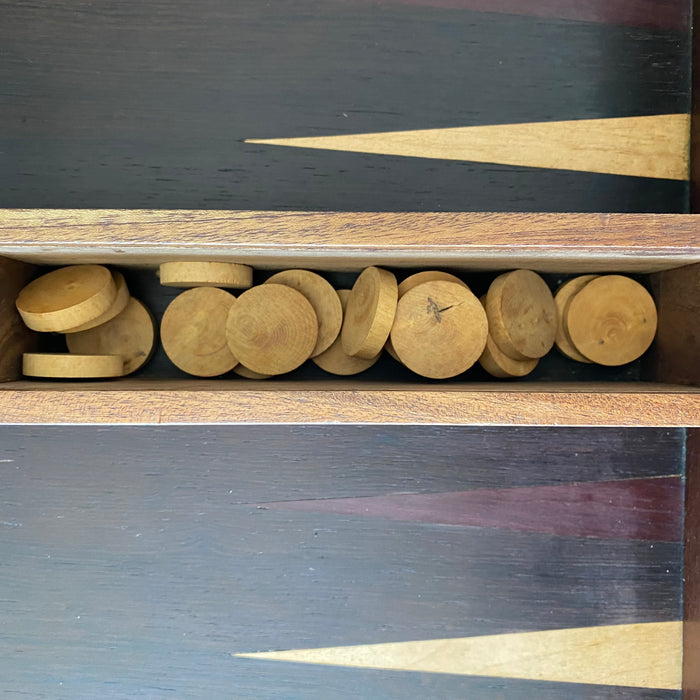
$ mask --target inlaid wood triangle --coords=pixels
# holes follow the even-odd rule
[[[246,139],[247,143],[397,156],[504,164],[525,167],[571,170],[641,177],[683,180],[688,178],[689,128],[690,118],[687,113],[650,116],[509,124],[324,136],[267,139]]]
[[[679,542],[682,538],[683,486],[679,476],[601,482],[497,489],[480,489],[442,493],[396,494],[357,498],[315,499],[266,503],[266,507],[283,510],[296,510],[331,513],[399,520],[547,533],[562,536],[632,539]]]
[[[657,622],[470,637],[349,646],[233,654],[237,657],[363,668],[525,679],[545,681],[663,689],[680,689],[681,683],[682,622]]]

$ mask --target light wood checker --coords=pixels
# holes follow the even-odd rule
[[[123,376],[124,358],[120,355],[90,354],[84,355],[60,353],[53,354],[47,353],[25,353],[23,357],[23,373],[27,376],[46,378],[69,379],[110,378]]]
[[[489,326],[489,332],[501,351],[515,359],[536,359],[545,355],[553,347],[557,326],[556,309],[552,295],[547,285],[539,275],[529,270],[517,270],[497,276],[489,287],[485,305]]]
[[[576,361],[586,363],[591,363],[588,359],[577,350],[571,341],[566,325],[566,321],[570,303],[574,296],[589,282],[596,278],[598,275],[583,275],[572,279],[561,285],[556,291],[554,295],[554,300],[557,313],[557,330],[555,338],[555,345],[559,351],[567,357]]]
[[[381,350],[389,336],[395,316],[398,294],[398,287],[395,275],[386,270],[373,266],[363,271],[354,284],[348,301],[341,332],[341,340],[345,354],[366,359],[374,358]]]
[[[210,287],[198,287],[184,292],[175,298],[166,309],[161,322],[161,341],[164,349],[170,360],[183,371],[196,376],[209,377],[222,375],[231,370],[238,362],[238,358],[231,352],[226,335],[226,324],[229,312],[235,300],[233,295],[221,289]]]
[[[45,274],[33,281],[22,290],[16,300],[16,306],[26,325],[33,330],[45,332],[61,332],[91,322],[109,310],[117,297],[117,288],[111,273],[106,267],[99,265],[71,265]]]
[[[336,292],[329,282],[316,273],[305,270],[290,269],[272,275],[265,283],[286,285],[302,293],[310,303],[314,310],[318,319],[318,335],[316,344],[311,355],[312,358],[326,351],[335,341],[338,337],[343,323],[343,308]]]
[[[657,313],[654,301],[648,291],[636,281],[620,275],[606,275],[591,281],[573,297],[569,305],[566,323],[567,332],[575,348],[591,361],[610,366],[616,366],[628,363],[640,357],[651,345],[657,329]]]
[[[141,368],[150,358],[154,352],[156,340],[156,326],[152,315],[146,306],[140,301],[131,297],[123,311],[111,320],[97,327],[77,333],[67,334],[66,341],[69,351],[76,354],[115,354],[123,357],[123,374],[128,375]]]
[[[226,336],[232,352],[249,370],[268,375],[284,374],[297,368],[309,358],[316,344],[318,335],[318,319],[310,302],[297,290],[282,284],[265,284],[243,292],[231,307],[226,323]]]
[[[112,274],[117,291],[115,299],[109,309],[100,316],[91,321],[71,329],[66,330],[65,333],[75,333],[87,330],[101,325],[109,321],[122,312],[126,307],[130,298],[129,290],[123,275],[117,271],[113,271]]]
[[[398,284],[398,297],[399,299],[409,290],[425,282],[436,281],[440,280],[453,282],[462,286],[468,289],[468,285],[457,276],[443,271],[426,270],[411,275]]]
[[[436,280],[422,283],[406,292],[399,300],[391,333],[392,346],[402,363],[416,373],[430,378],[441,379],[457,376],[465,371],[477,361],[484,349],[488,332],[488,324],[485,312],[478,299],[464,286],[451,281]]]
[[[366,359],[348,355],[344,351],[341,338],[338,337],[326,351],[312,358],[313,362],[323,370],[332,374],[343,376],[348,376],[360,373],[368,369],[376,363],[380,356],[381,352],[377,354],[374,358]],[[351,291],[346,289],[336,290],[344,314]]]
[[[253,271],[250,266],[227,262],[182,261],[161,263],[159,269],[160,283],[165,286],[184,288],[191,288],[205,286],[246,289],[252,286],[253,280]]]

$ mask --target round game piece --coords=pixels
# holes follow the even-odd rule
[[[650,346],[656,333],[657,323],[657,313],[653,298],[642,285],[628,277],[617,275],[605,275],[591,281],[570,301],[567,317],[567,327],[571,341],[579,352],[593,362],[608,366],[619,366],[633,361],[642,355]]]
[[[398,302],[395,319],[391,331],[392,344],[402,363],[414,372],[423,376],[438,379],[453,377],[464,372],[476,362],[482,353],[486,344],[488,329],[486,314],[478,299],[467,289],[453,282],[435,281],[424,283],[405,293]]]
[[[348,355],[355,356],[365,359],[372,359],[379,353],[386,342],[392,327],[398,298],[398,287],[395,276],[391,272],[375,267],[368,267],[360,274],[353,287],[349,298],[341,332],[341,339],[344,352]]]
[[[249,369],[260,374],[275,375],[290,372],[308,360],[317,342],[318,330],[318,320],[311,304],[300,292],[286,285],[274,284],[264,284],[244,291],[232,305],[226,325],[226,332],[231,352]]]
[[[535,359],[545,356],[553,346],[557,328],[556,309],[552,295],[547,285],[539,275],[529,270],[517,270],[500,275],[493,281],[487,293],[486,308],[490,334],[502,352],[515,359]]]
[[[503,378],[522,377],[532,372],[540,361],[536,359],[518,360],[511,358],[501,351],[489,333],[487,339],[486,346],[478,361],[483,369],[494,377]],[[481,305],[485,307],[486,299],[486,294],[480,298]]]
[[[574,296],[590,282],[599,276],[592,274],[579,276],[564,283],[558,288],[554,296],[555,305],[557,312],[557,332],[555,338],[555,345],[561,353],[573,360],[584,363],[591,363],[588,359],[576,350],[569,337],[567,327],[567,316],[570,303]]]
[[[33,281],[22,290],[16,300],[16,306],[26,325],[33,330],[47,332],[61,332],[91,322],[109,310],[116,298],[117,290],[112,274],[106,267],[99,265],[75,265],[57,269],[42,276]]]
[[[155,348],[156,333],[155,322],[150,312],[141,301],[131,297],[123,311],[109,321],[99,326],[83,331],[66,335],[66,341],[69,351],[75,354],[96,355],[105,354],[118,355],[123,358],[122,375],[128,375],[142,367],[150,358]]]
[[[312,358],[322,353],[332,345],[340,333],[343,319],[343,309],[337,293],[327,280],[315,273],[305,270],[290,269],[274,274],[264,283],[279,284],[291,287],[303,294],[311,304],[317,316],[319,325],[318,334],[316,345],[311,355]]]
[[[469,288],[463,281],[454,275],[446,272],[440,271],[427,270],[413,274],[402,281],[398,286],[398,298],[400,299],[406,292],[422,283],[432,281],[450,281],[461,285],[466,288]]]
[[[235,263],[221,262],[167,262],[161,264],[159,268],[160,283],[165,286],[185,288],[206,287],[233,288],[246,289],[252,287],[253,277],[253,270],[249,266]]]
[[[341,339],[337,337],[333,344],[324,352],[317,356],[312,358],[313,362],[322,369],[332,374],[346,376],[357,374],[365,370],[374,365],[379,358],[381,353],[371,359],[364,359],[357,357],[348,355],[344,352]],[[351,291],[345,289],[337,290],[337,295],[339,298],[344,312],[347,307],[347,304]]]
[[[234,373],[246,379],[259,380],[269,379],[272,375],[263,374],[254,372],[243,365],[239,363],[233,370]]]
[[[454,275],[446,272],[429,270],[416,273],[404,279],[398,286],[398,299],[400,299],[406,292],[422,283],[430,281],[450,281],[459,284],[468,289],[468,286],[460,279]],[[394,349],[389,336],[383,349],[394,359],[400,363],[400,360]]]
[[[23,374],[27,376],[49,378],[78,379],[86,379],[119,377],[123,375],[123,358],[119,355],[82,355],[63,353],[58,354],[38,353],[24,353],[23,358]]]
[[[234,368],[239,361],[232,353],[227,341],[226,324],[229,312],[236,298],[224,290],[212,287],[198,287],[184,292],[176,297],[166,309],[161,322],[161,341],[166,354],[179,369],[194,376],[211,377],[222,375]]]
[[[92,321],[71,329],[65,331],[65,333],[74,333],[79,332],[93,328],[108,322],[123,311],[128,303],[130,298],[129,290],[123,275],[119,272],[113,270],[112,274],[117,290],[116,298],[110,308],[104,313]]]

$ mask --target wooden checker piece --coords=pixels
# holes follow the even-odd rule
[[[231,307],[226,325],[226,333],[231,351],[248,369],[261,374],[276,375],[292,371],[308,360],[316,345],[318,336],[318,319],[311,304],[304,295],[289,286],[271,283],[254,287],[242,293]]]
[[[655,336],[657,327],[657,312],[653,298],[643,286],[631,278],[619,275],[605,275],[593,280],[574,296],[570,303],[567,318],[567,328],[571,341],[579,352],[593,362],[608,366],[619,366],[636,360],[649,348]]]
[[[62,332],[93,321],[109,310],[117,297],[117,288],[112,274],[106,267],[99,265],[75,265],[57,269],[42,276],[33,281],[22,290],[16,300],[16,307],[26,325],[33,330],[45,332]]]
[[[142,302],[131,297],[122,312],[109,321],[94,328],[66,335],[66,341],[69,351],[76,354],[111,354],[123,356],[123,374],[128,375],[142,367],[151,357],[155,349],[156,329],[154,320],[150,312]]]
[[[481,355],[486,344],[488,329],[486,314],[478,299],[466,288],[456,283],[438,280],[424,283],[405,293],[399,301],[391,333],[393,347],[403,364],[416,373],[429,378],[442,379],[459,375],[471,367]]]
[[[221,262],[170,262],[162,263],[159,268],[160,283],[165,286],[184,288],[210,287],[247,289],[251,287],[253,282],[253,269],[249,266],[235,263]]]
[[[498,276],[492,283],[487,293],[486,308],[490,334],[502,352],[515,359],[537,359],[547,354],[554,344],[557,327],[556,309],[552,295],[547,285],[539,275],[529,270],[517,270]]]
[[[468,289],[466,283],[456,276],[448,272],[433,270],[426,270],[411,275],[398,284],[398,298],[400,299],[406,292],[422,283],[432,281],[450,281],[460,285]]]
[[[124,361],[122,355],[83,355],[63,353],[24,353],[23,358],[23,374],[27,376],[46,378],[73,379],[90,379],[119,377],[123,375],[123,369]]]
[[[533,371],[539,362],[537,359],[518,360],[511,358],[501,351],[489,333],[487,339],[486,346],[482,354],[478,360],[483,369],[491,375],[498,378],[509,378],[526,376]],[[486,294],[480,298],[481,305],[485,307],[486,299]]]
[[[84,331],[101,325],[108,322],[122,312],[126,307],[130,298],[129,290],[123,275],[117,271],[113,271],[112,274],[117,289],[117,293],[114,301],[110,308],[100,316],[91,321],[71,329],[65,331],[65,333],[74,333]]]
[[[404,279],[398,286],[398,300],[402,297],[404,293],[424,282],[441,280],[454,282],[468,289],[468,286],[460,279],[454,275],[446,272],[429,270],[416,273]],[[394,359],[400,363],[400,360],[394,349],[389,336],[383,349]]]
[[[179,369],[194,376],[211,377],[222,375],[233,369],[238,362],[227,343],[226,324],[229,312],[235,300],[233,295],[221,289],[210,287],[199,287],[188,290],[177,296],[166,309],[161,322],[161,339],[164,350],[169,358]]]
[[[355,356],[365,359],[372,359],[380,352],[389,336],[395,316],[398,297],[398,287],[395,276],[391,272],[375,267],[368,267],[360,274],[353,287],[349,298],[341,332],[341,340],[344,352],[348,355]]]
[[[333,344],[324,352],[312,359],[315,364],[325,371],[335,375],[346,376],[354,375],[362,372],[374,365],[382,353],[377,354],[374,358],[368,359],[347,355],[343,349],[341,338],[336,338]],[[337,291],[344,313],[351,293],[350,290],[342,289]]]
[[[274,274],[264,284],[281,284],[295,289],[304,295],[311,304],[317,316],[319,325],[317,341],[311,356],[312,358],[324,352],[332,345],[339,335],[343,320],[343,308],[337,293],[327,280],[315,273],[307,270],[290,269]]]
[[[570,303],[574,296],[586,286],[590,282],[599,276],[592,274],[579,276],[564,283],[558,288],[554,296],[555,305],[557,312],[557,332],[555,338],[555,344],[558,350],[567,357],[576,361],[584,363],[591,363],[588,359],[576,350],[569,336],[567,326],[567,318]]]

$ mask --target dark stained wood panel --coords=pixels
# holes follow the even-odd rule
[[[642,430],[566,430],[286,427],[60,428],[0,427],[0,490],[4,672],[0,680],[1,690],[50,697],[184,696],[301,698],[321,692],[347,697],[391,697],[397,693],[421,693],[423,697],[565,697],[611,697],[611,688],[520,681],[302,666],[233,658],[231,654],[264,650],[375,643],[681,619],[681,543],[584,538],[351,517],[340,514],[281,511],[257,506],[266,495],[292,500],[495,484],[572,483],[586,473],[591,480],[680,473],[684,431]],[[678,698],[672,691],[614,690],[624,698]]]
[[[0,206],[41,207],[129,207],[236,209],[580,211],[686,211],[688,183],[532,168],[272,147],[244,143],[245,139],[392,131],[477,125],[684,113],[689,112],[689,42],[687,32],[420,5],[309,0],[286,7],[247,0],[233,4],[218,0],[143,3],[132,0],[113,5],[42,1],[37,3],[5,3],[0,37],[5,57],[0,66],[3,108],[0,112]],[[688,14],[665,2],[652,14],[630,2],[632,16],[662,16],[685,28]],[[614,2],[568,3],[605,16]]]
[[[683,696],[684,700],[697,700],[700,696],[700,611],[700,429],[693,429],[688,431],[686,474],[685,531],[684,598],[684,687]]]

